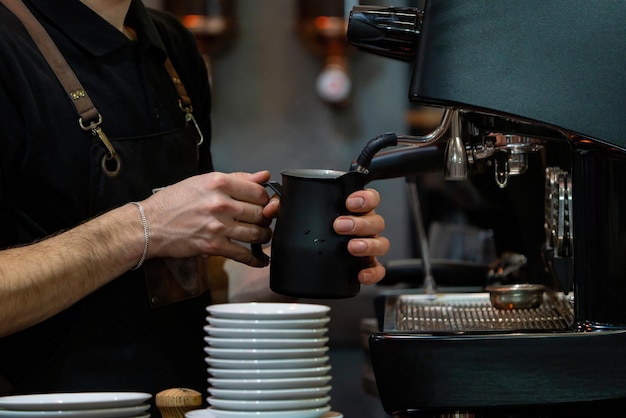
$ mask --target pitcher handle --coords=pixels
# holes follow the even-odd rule
[[[263,252],[261,244],[251,244],[251,251],[253,255],[258,259],[265,262],[269,260],[270,257],[265,253]],[[271,182],[261,183],[264,187],[272,189],[274,192],[280,196],[282,195],[282,186],[279,182],[273,181],[269,181]]]

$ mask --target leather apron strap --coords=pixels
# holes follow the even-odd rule
[[[75,74],[45,29],[24,4],[21,0],[0,0],[8,9],[20,19],[67,93],[79,116],[79,126],[86,131],[91,131],[93,135],[98,137],[108,150],[108,154],[104,157],[101,164],[105,174],[111,177],[117,176],[121,168],[121,160],[111,142],[101,128],[103,119]],[[179,98],[179,107],[185,114],[186,124],[192,122],[199,135],[198,146],[203,142],[203,135],[192,113],[193,109],[191,100],[176,70],[167,56],[164,65],[176,88]]]
[[[84,121],[92,121],[97,120],[100,116],[98,111],[82,86],[80,82],[48,34],[43,27],[21,0],[0,0],[0,1],[20,19],[61,83],[71,99],[80,117]]]
[[[21,21],[67,93],[79,116],[79,126],[86,131],[90,131],[101,140],[108,150],[108,154],[102,161],[102,169],[111,177],[117,176],[121,167],[121,161],[109,139],[101,129],[102,117],[73,71],[68,64],[45,29],[24,4],[21,0],[0,0],[3,4],[17,16]]]

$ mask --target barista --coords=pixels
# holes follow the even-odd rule
[[[119,166],[108,166],[110,151],[97,136],[81,128],[71,101],[19,19],[0,4],[0,112],[3,116],[0,126],[0,259],[0,394],[75,391],[144,391],[154,394],[169,387],[206,387],[203,329],[210,292],[154,309],[147,295],[146,267],[151,261],[169,258],[195,260],[200,256],[224,256],[231,263],[260,268],[268,263],[251,255],[249,243],[266,243],[271,239],[270,220],[276,215],[278,200],[270,199],[261,184],[271,178],[268,172],[226,174],[214,171],[210,151],[210,92],[205,64],[197,50],[193,36],[171,15],[145,8],[139,0],[23,0],[27,7],[46,29],[102,116],[102,127],[119,157]],[[373,211],[380,201],[376,190],[363,190],[347,198],[347,209],[365,215],[340,217],[333,226],[338,233],[364,237],[351,240],[348,249],[354,255],[371,257],[371,265],[360,272],[359,279],[365,285],[381,280],[385,270],[376,259],[389,249],[389,240],[378,236],[385,226],[382,218]],[[169,57],[189,96],[193,109],[191,123],[179,105],[180,93],[163,63]]]

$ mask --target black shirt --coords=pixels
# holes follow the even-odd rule
[[[141,272],[130,272],[51,319],[0,340],[0,394],[65,391],[110,390],[145,391],[154,394],[170,387],[190,387],[202,392],[207,385],[203,346],[203,331],[208,295],[162,308],[150,309]],[[77,114],[67,95],[19,20],[0,4],[0,176],[0,248],[26,243],[74,226],[89,218],[90,163],[89,151],[96,138],[79,127]],[[81,82],[103,118],[103,130],[111,139],[144,137],[180,129],[185,123],[175,88],[163,64],[166,56],[170,57],[191,98],[195,117],[204,134],[204,142],[199,149],[199,168],[203,172],[212,170],[210,151],[210,92],[206,67],[195,45],[195,38],[170,14],[145,8],[139,0],[133,0],[126,22],[137,34],[137,42],[131,41],[78,0],[25,0],[26,4],[46,29]]]

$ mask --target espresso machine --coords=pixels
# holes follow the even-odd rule
[[[576,0],[520,1],[425,0],[423,7],[354,6],[349,20],[347,41],[364,51],[413,63],[408,98],[411,103],[443,109],[442,124],[429,135],[414,137],[397,135],[393,148],[372,159],[368,169],[375,173],[377,165],[389,165],[394,154],[417,154],[415,172],[437,165],[451,181],[472,176],[472,167],[488,160],[496,187],[506,189],[514,181],[530,190],[540,191],[545,236],[538,247],[546,276],[551,277],[539,309],[494,309],[488,292],[425,295],[403,293],[386,297],[383,327],[369,337],[370,354],[379,396],[386,413],[400,415],[448,416],[452,413],[473,416],[592,416],[609,405],[623,415],[626,405],[626,169],[626,2],[592,2]],[[540,164],[540,176],[527,176],[531,162]]]

